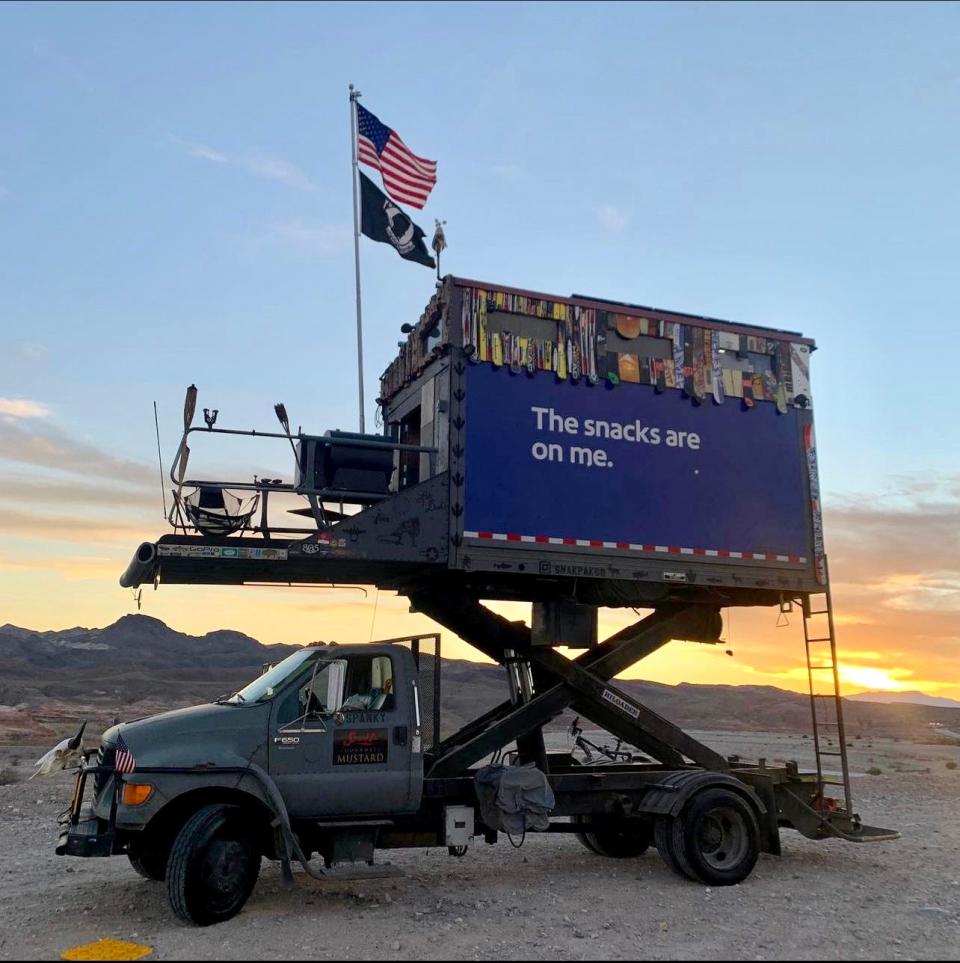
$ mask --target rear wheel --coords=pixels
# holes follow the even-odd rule
[[[217,804],[203,807],[188,819],[174,841],[167,867],[168,896],[174,912],[183,922],[203,926],[227,920],[237,914],[250,896],[259,873],[261,856],[247,820],[239,807]]]
[[[616,828],[578,832],[577,837],[581,844],[594,853],[611,858],[634,858],[644,855],[653,840],[649,825],[632,823],[626,826],[622,824]],[[588,824],[594,821],[590,815],[575,817],[574,822]]]
[[[668,864],[680,874],[710,885],[734,885],[743,881],[754,868],[760,852],[760,833],[757,818],[751,805],[738,793],[722,788],[710,788],[697,793],[676,819],[664,819],[658,825],[657,845]]]
[[[682,866],[674,847],[673,837],[674,825],[677,820],[673,817],[665,816],[658,818],[655,825],[654,834],[655,844],[659,854],[669,868],[677,874],[688,879],[694,879],[693,875]]]

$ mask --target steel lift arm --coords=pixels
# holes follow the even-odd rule
[[[532,645],[530,629],[521,623],[509,622],[464,592],[419,590],[410,594],[414,608],[443,625],[489,657],[505,665],[512,650],[535,667],[536,690],[527,701],[503,703],[441,743],[428,774],[431,778],[454,776],[512,741],[538,735],[543,726],[568,707],[667,765],[683,766],[686,758],[712,771],[729,769],[726,759],[609,682],[612,678],[675,638],[716,643],[722,625],[718,610],[700,605],[676,605],[662,608],[571,661],[550,648]]]

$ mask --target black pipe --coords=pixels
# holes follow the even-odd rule
[[[144,583],[149,583],[153,581],[158,567],[156,544],[149,542],[144,542],[138,548],[133,558],[119,581],[121,586],[125,588],[135,588]]]

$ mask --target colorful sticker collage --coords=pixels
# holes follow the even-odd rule
[[[739,398],[748,410],[758,401],[774,403],[782,414],[791,405],[809,407],[809,346],[755,335],[745,335],[659,319],[616,313],[496,291],[465,287],[461,308],[462,344],[470,361],[508,367],[514,372],[553,371],[558,380],[622,383],[652,384],[659,393],[671,387],[682,391],[697,403],[723,404],[727,398]],[[493,311],[558,321],[557,338],[542,340],[488,328],[487,317]],[[646,336],[666,340],[670,346],[663,357],[650,357],[637,353],[607,351],[607,332],[616,332],[624,341]],[[769,370],[755,371],[749,367],[723,365],[722,354],[733,351],[740,360],[758,354],[770,357]]]

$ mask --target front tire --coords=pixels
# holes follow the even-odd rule
[[[169,902],[178,918],[188,924],[206,926],[229,919],[240,911],[251,894],[259,873],[261,856],[248,823],[238,806],[215,804],[203,807],[190,817],[177,835],[170,853],[166,872]]]

